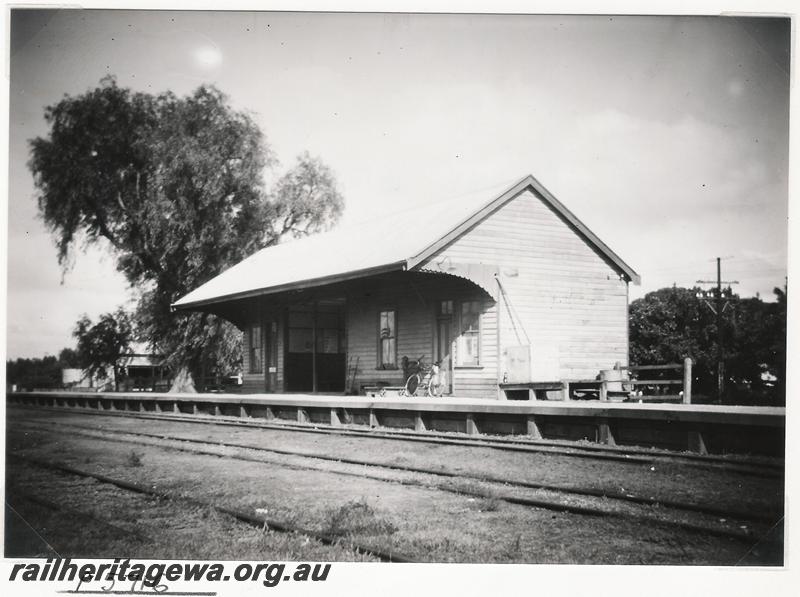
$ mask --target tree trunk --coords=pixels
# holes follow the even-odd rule
[[[197,393],[194,382],[192,373],[188,367],[182,366],[176,373],[173,379],[169,392],[172,393]]]

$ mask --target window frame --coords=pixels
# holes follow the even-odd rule
[[[248,373],[253,374],[263,374],[265,369],[264,338],[264,327],[261,321],[255,323],[251,323],[248,327]],[[258,367],[255,366],[255,360],[253,357],[256,351],[260,351],[258,362]],[[258,343],[257,347],[254,345],[253,339],[257,337]],[[255,330],[259,331],[255,335]]]
[[[475,369],[482,368],[482,343],[481,339],[482,333],[482,314],[483,302],[479,299],[473,299],[469,300],[461,300],[457,302],[458,308],[457,317],[458,333],[456,337],[456,346],[454,363],[453,364],[454,368],[467,369]],[[462,339],[465,333],[464,326],[464,316],[463,305],[473,303],[477,305],[477,325],[475,331],[469,332],[470,336],[475,336],[477,344],[475,354],[475,359],[466,362],[463,360]]]
[[[391,306],[379,308],[377,315],[377,342],[376,369],[381,370],[396,370],[399,368],[398,363],[398,311],[396,307]],[[393,312],[394,316],[394,335],[389,337],[394,340],[394,352],[393,356],[394,362],[390,364],[383,363],[383,339],[381,333],[382,328],[381,325],[383,313]]]
[[[459,303],[456,300],[448,298],[438,298],[436,302],[435,314],[437,319],[442,318],[448,318],[455,319],[455,313],[456,307]],[[446,304],[449,304],[450,311],[448,312],[441,307]]]

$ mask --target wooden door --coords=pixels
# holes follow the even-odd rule
[[[291,304],[288,309],[287,326],[287,341],[284,365],[284,376],[287,392],[314,392],[314,306],[312,302]]]
[[[451,395],[452,391],[453,375],[451,351],[452,351],[453,331],[453,300],[444,300],[438,302],[437,306],[434,349],[433,362],[439,362],[440,366],[440,371],[444,373],[447,381],[443,392]]]

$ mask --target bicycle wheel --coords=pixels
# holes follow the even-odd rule
[[[406,394],[409,396],[415,396],[421,381],[419,374],[416,374],[409,376],[406,382],[405,387]]]

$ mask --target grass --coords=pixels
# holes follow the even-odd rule
[[[357,534],[362,535],[391,535],[399,529],[385,517],[379,517],[371,506],[363,498],[348,502],[338,508],[328,509],[323,527],[325,533],[334,536],[345,536]]]
[[[65,478],[53,472],[17,466],[12,471],[12,483],[6,491],[19,515],[6,526],[5,552],[8,557],[51,557],[57,553],[73,557],[99,558],[120,557],[155,559],[240,560],[305,561],[376,561],[373,556],[357,553],[346,546],[327,546],[299,534],[282,533],[250,526],[205,506],[193,506],[178,501],[164,500],[122,492],[106,484]],[[41,496],[52,501],[65,502],[71,515],[24,500],[19,493]],[[110,511],[114,511],[113,526],[109,525]]]
[[[500,508],[501,500],[493,496],[489,496],[491,497],[479,498],[469,504],[470,509],[480,512],[497,512]]]
[[[127,465],[131,467],[139,467],[143,466],[142,458],[139,454],[132,450],[128,455],[126,461]]]
[[[492,490],[484,487],[480,483],[470,480],[449,480],[436,486],[439,488],[459,494],[472,497],[468,503],[468,509],[479,512],[494,512],[498,511],[503,500]]]
[[[467,480],[455,479],[440,483],[436,486],[442,489],[464,495],[481,498],[485,498],[490,500],[499,501],[495,492],[491,489],[484,486],[481,482],[473,480]]]
[[[510,543],[505,549],[505,558],[510,561],[512,561],[516,559],[522,551],[522,535],[517,533],[515,540]]]
[[[476,481],[470,480],[453,479],[437,484],[437,487],[449,491],[464,495],[474,496],[475,497],[488,496],[488,492]]]

